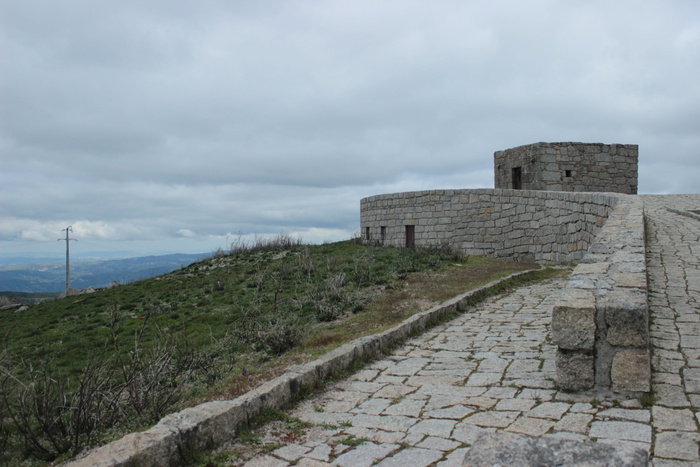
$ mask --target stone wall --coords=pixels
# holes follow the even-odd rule
[[[563,389],[576,391],[593,388],[623,393],[649,392],[650,382],[646,266],[645,262],[643,201],[638,197],[612,193],[580,193],[495,189],[473,190],[436,190],[378,195],[361,200],[361,225],[364,240],[388,246],[435,246],[448,245],[468,254],[552,263],[579,262],[553,311],[552,336],[558,347],[557,361],[558,383]]]
[[[509,258],[526,261],[564,263],[580,260],[622,195],[607,193],[576,193],[494,189],[477,189],[473,190],[435,190],[378,195],[362,199],[360,218],[363,240],[389,246],[406,246],[412,236],[414,246],[436,246],[447,243],[467,254]]]
[[[636,197],[626,197],[619,202],[586,254],[574,270],[553,310],[552,325],[552,341],[558,346],[557,359],[557,382],[563,389],[575,391],[594,388],[622,393],[641,393],[650,391],[649,323],[648,318],[643,201]]]
[[[638,182],[638,145],[587,143],[539,143],[532,144],[495,152],[494,159],[495,188],[518,188],[526,190],[544,190],[574,192],[612,192],[636,195]]]

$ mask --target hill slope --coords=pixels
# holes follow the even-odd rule
[[[246,249],[207,259],[168,274],[87,295],[69,297],[35,305],[24,311],[5,310],[0,321],[0,333],[5,339],[0,358],[0,421],[0,449],[1,462],[17,463],[23,452],[47,461],[105,441],[124,432],[147,426],[180,407],[206,400],[234,398],[259,383],[280,374],[290,364],[305,362],[347,341],[391,327],[412,314],[509,273],[531,268],[536,265],[464,256],[445,250],[380,248],[348,242],[323,245],[273,244],[263,248]]]

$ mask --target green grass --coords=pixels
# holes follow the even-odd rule
[[[339,442],[341,444],[354,447],[362,444],[369,441],[368,439],[363,437],[361,438],[357,438],[353,435],[351,435],[351,436]]]
[[[638,398],[640,405],[645,408],[650,408],[654,406],[659,399],[654,390],[644,394]]]
[[[283,371],[288,365],[308,361],[327,351],[360,336],[383,331],[419,311],[507,274],[534,267],[528,264],[477,257],[465,257],[445,249],[380,248],[350,241],[311,246],[296,243],[259,245],[253,248],[236,248],[227,254],[219,254],[170,274],[82,296],[65,298],[37,304],[22,312],[6,311],[0,321],[0,333],[4,345],[0,360],[4,373],[12,372],[12,381],[3,378],[6,397],[11,405],[14,381],[26,382],[36,368],[44,368],[51,381],[62,381],[64,391],[73,392],[88,363],[144,365],[137,370],[149,369],[148,356],[162,351],[174,356],[172,366],[189,365],[185,373],[166,373],[158,383],[179,391],[168,406],[147,413],[136,420],[119,422],[119,427],[100,428],[100,434],[88,439],[92,443],[104,442],[126,431],[156,422],[164,410],[173,410],[213,398],[233,398]],[[7,411],[0,408],[0,417],[7,417]],[[6,421],[0,429],[8,430]]]

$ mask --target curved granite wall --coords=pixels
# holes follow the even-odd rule
[[[624,195],[612,193],[582,193],[497,189],[467,189],[463,190],[435,190],[378,195],[362,199],[360,217],[361,233],[364,240],[390,246],[405,246],[413,235],[415,246],[433,246],[449,243],[467,254],[513,258],[517,260],[562,263],[580,260],[602,226],[610,212]]]

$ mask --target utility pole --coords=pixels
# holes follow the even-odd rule
[[[77,241],[77,239],[71,239],[69,236],[70,232],[72,232],[72,226],[69,226],[61,231],[66,231],[66,235],[65,239],[58,239],[57,241],[65,240],[66,244],[66,293],[70,287],[70,261],[69,244],[70,240]]]

